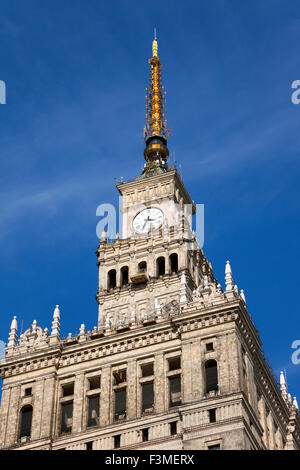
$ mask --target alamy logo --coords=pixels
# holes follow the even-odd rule
[[[300,80],[296,80],[292,82],[291,88],[296,90],[292,93],[291,98],[292,103],[296,105],[300,103]]]
[[[159,236],[168,239],[173,234],[179,238],[182,237],[190,246],[191,251],[195,248],[194,242],[197,238],[198,245],[201,249],[204,244],[204,204],[186,204],[180,205],[172,201],[163,202],[157,207],[155,203],[149,207],[141,203],[133,204],[124,211],[122,201],[122,196],[119,199],[119,207],[115,208],[112,204],[105,203],[98,206],[96,212],[96,216],[102,218],[97,224],[96,231],[97,237],[101,240],[104,233],[106,238],[112,240],[116,239],[117,217],[119,220],[119,238],[135,238],[148,237],[150,232],[152,236]],[[195,229],[193,231],[193,213],[195,216],[194,223]]]
[[[300,363],[300,340],[294,340],[291,346],[293,350],[294,349],[296,350],[293,352],[291,360],[294,365],[299,365]]]
[[[0,104],[6,104],[6,85],[4,81],[0,80]]]
[[[4,358],[5,356],[5,342],[1,340],[0,341],[0,360]]]

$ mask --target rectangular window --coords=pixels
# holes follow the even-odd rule
[[[206,352],[210,352],[214,351],[213,343],[207,343],[206,346]]]
[[[126,377],[126,369],[124,369],[122,370],[115,371],[113,372],[114,380],[114,385],[118,385],[124,382],[126,382],[127,378]]]
[[[149,440],[149,430],[150,429],[146,428],[142,430],[142,438],[143,442],[145,442]]]
[[[69,396],[74,394],[74,383],[70,383],[72,384],[67,384],[62,386],[63,396],[64,397]]]
[[[142,384],[142,411],[143,413],[148,411],[149,412],[153,410],[154,402],[154,395],[153,382],[148,382],[150,383],[146,383]]]
[[[69,402],[71,403],[65,403],[61,405],[61,433],[71,433],[72,431],[73,410],[73,402]]]
[[[170,435],[176,435],[177,433],[177,422],[175,421],[176,422],[171,422],[170,425]]]
[[[100,377],[98,376],[96,377],[92,377],[88,379],[89,383],[89,390],[93,390],[101,388],[100,387]]]
[[[214,445],[208,446],[208,450],[220,450],[220,444],[216,444]]]
[[[96,396],[88,398],[88,416],[87,427],[95,426],[99,425],[99,410],[100,404],[99,395]]]
[[[170,407],[179,406],[181,403],[181,377],[180,375],[178,376],[169,378],[169,405]]]
[[[121,437],[120,435],[116,435],[115,437],[114,435],[114,447],[115,449],[120,448],[120,441]]]
[[[142,375],[143,379],[145,377],[152,376],[154,373],[153,367],[153,363],[149,363],[141,366],[142,371]]]
[[[93,442],[87,442],[86,445],[86,450],[93,450]]]
[[[210,409],[209,412],[209,422],[212,423],[216,422],[216,409]]]
[[[123,389],[119,390],[115,390],[115,409],[114,418],[115,420],[124,419],[126,418],[126,389]]]
[[[169,366],[169,371],[171,371],[176,370],[181,368],[181,358],[179,357],[175,357],[177,358],[171,358],[168,360]]]
[[[25,397],[33,395],[32,394],[32,388],[30,387],[31,388],[26,388],[24,392],[24,395]]]

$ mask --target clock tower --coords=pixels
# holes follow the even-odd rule
[[[0,414],[0,449],[89,450],[185,450],[300,449],[300,419],[297,400],[289,395],[283,371],[279,386],[263,353],[262,344],[248,309],[244,292],[235,285],[229,260],[225,269],[225,285],[218,284],[192,229],[192,218],[196,209],[175,167],[169,166],[167,142],[168,138],[158,45],[154,38],[150,69],[150,86],[147,92],[147,106],[144,155],[145,163],[141,174],[131,181],[116,183],[122,199],[122,232],[112,242],[103,231],[96,253],[99,267],[98,308],[98,325],[88,332],[83,322],[78,333],[61,338],[60,327],[64,314],[58,304],[54,310],[51,331],[40,326],[36,320],[18,337],[16,315],[12,321],[4,358],[0,361],[0,376],[3,380]]]
[[[192,293],[200,284],[206,275],[216,285],[211,266],[205,258],[197,242],[192,229],[192,216],[195,212],[195,207],[175,167],[170,167],[168,163],[169,152],[167,146],[168,130],[165,115],[165,93],[163,89],[161,77],[161,64],[158,54],[158,45],[155,37],[152,47],[152,57],[149,61],[150,67],[150,84],[146,98],[146,124],[144,128],[145,147],[144,154],[145,162],[142,174],[131,181],[117,183],[117,188],[122,197],[122,239],[118,234],[116,240],[108,243],[106,233],[103,233],[97,252],[99,271],[99,287],[97,295],[99,306],[98,327],[114,330],[142,322],[150,322],[158,318],[164,308],[180,309],[180,305],[191,299]]]

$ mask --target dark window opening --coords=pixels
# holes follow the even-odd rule
[[[169,405],[170,407],[179,406],[181,403],[181,377],[179,376],[175,376],[177,377],[173,377],[169,378]]]
[[[91,441],[92,442],[87,442],[86,445],[86,450],[93,450],[93,442]]]
[[[209,410],[209,422],[212,423],[216,422],[216,409],[213,409]]]
[[[210,352],[214,351],[213,343],[207,343],[206,346],[206,352]]]
[[[149,430],[150,429],[146,428],[142,430],[142,441],[145,442],[149,440]]]
[[[208,446],[208,450],[220,450],[220,444],[216,444],[214,445]]]
[[[165,274],[165,258],[163,257],[161,257],[157,259],[157,275],[158,277],[161,276]]]
[[[114,419],[116,420],[125,419],[126,417],[126,389],[121,389],[123,390],[116,390],[115,393],[115,408]]]
[[[71,433],[72,431],[73,410],[73,402],[69,403],[66,403],[61,405],[61,433]]]
[[[98,376],[96,377],[92,377],[88,379],[89,383],[89,390],[93,390],[101,388],[100,387],[100,377]]]
[[[121,435],[117,435],[115,436],[114,437],[114,447],[115,449],[120,448],[120,445]]]
[[[25,397],[33,395],[32,394],[32,388],[30,387],[31,388],[26,388],[24,392],[24,395]]]
[[[146,364],[141,366],[142,372],[142,377],[146,377],[151,376],[154,374],[153,365],[152,361],[151,363]]]
[[[206,394],[212,391],[217,391],[218,389],[218,380],[217,365],[216,361],[212,360],[206,362],[205,367],[206,390]]]
[[[126,382],[127,378],[126,377],[126,369],[124,369],[122,370],[115,371],[113,372],[114,380],[114,385],[118,385],[122,383]]]
[[[19,438],[26,437],[30,437],[31,433],[32,415],[33,409],[31,405],[27,405],[29,406],[24,406],[22,410],[21,411],[21,416],[20,427]]]
[[[125,266],[121,268],[121,286],[123,286],[128,285],[129,279],[129,271],[127,266]]]
[[[74,383],[70,383],[72,384],[67,384],[62,386],[62,390],[63,392],[62,396],[64,397],[73,395],[74,393]]]
[[[177,433],[177,421],[173,422],[171,422],[170,425],[170,435],[176,435]]]
[[[117,270],[113,269],[108,272],[108,289],[112,289],[116,287],[116,271]]]
[[[139,263],[138,266],[138,271],[141,272],[146,272],[147,268],[147,263],[144,261],[143,261]]]
[[[169,359],[168,361],[169,365],[169,371],[171,371],[176,370],[181,368],[181,358],[180,356],[178,357]]]
[[[88,398],[88,418],[87,427],[96,426],[99,424],[99,410],[100,404],[99,395],[96,396]]]
[[[154,402],[154,393],[153,382],[148,383],[142,384],[142,411],[143,413],[148,411],[149,412],[153,410]]]
[[[170,265],[171,273],[177,273],[178,271],[178,257],[177,253],[174,253],[170,255]]]

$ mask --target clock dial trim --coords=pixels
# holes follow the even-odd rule
[[[165,218],[164,213],[160,208],[155,206],[151,206],[151,207],[143,209],[135,215],[132,221],[132,228],[135,233],[140,234],[144,234],[149,233],[152,227],[155,230],[159,229],[163,223]],[[153,213],[154,210],[159,212],[158,216],[156,216]],[[137,219],[143,214],[144,216],[142,220]],[[149,219],[150,216],[155,217],[153,220]],[[148,222],[156,222],[154,225]],[[157,221],[159,224],[157,225]]]

